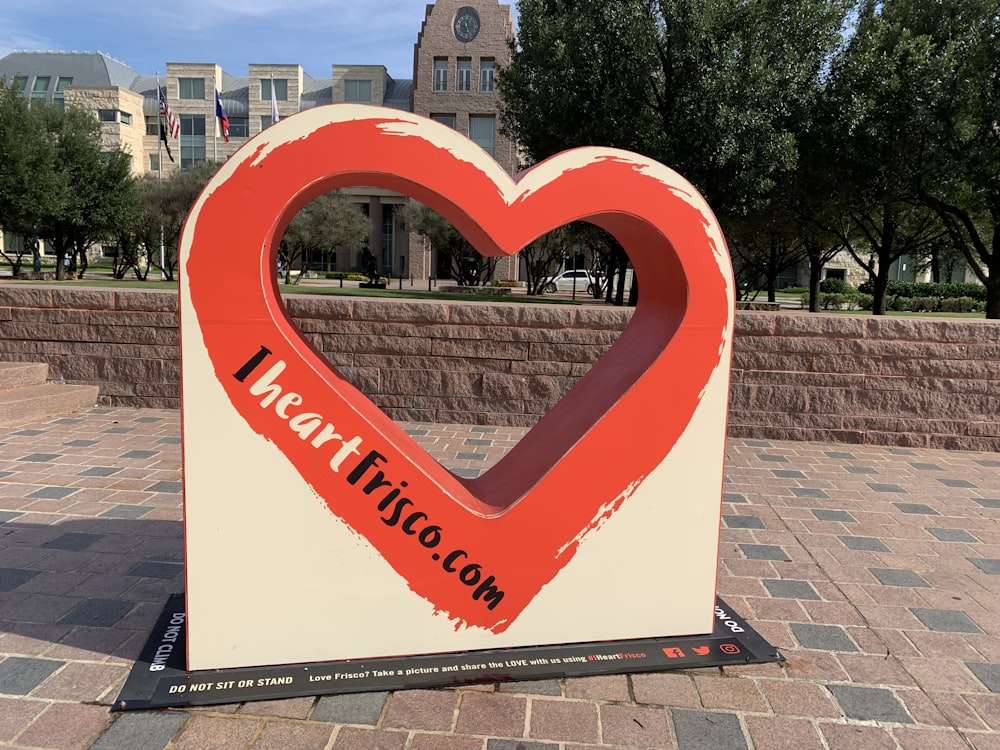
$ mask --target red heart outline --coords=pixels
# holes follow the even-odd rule
[[[213,178],[190,213],[181,239],[181,274],[193,315],[181,304],[182,336],[199,332],[219,382],[251,429],[276,445],[340,520],[368,540],[417,594],[460,624],[503,632],[537,594],[571,559],[582,539],[608,519],[667,455],[686,429],[713,373],[728,366],[734,307],[729,257],[715,219],[696,191],[673,171],[632,153],[590,147],[561,154],[511,180],[485,152],[445,126],[404,112],[354,105],[334,105],[304,112],[280,122],[237,152]],[[629,325],[608,353],[496,466],[476,480],[460,480],[438,464],[305,340],[283,308],[274,273],[277,241],[293,216],[309,201],[328,190],[351,186],[381,187],[414,197],[448,218],[484,255],[511,254],[551,229],[582,218],[609,230],[624,246],[642,283],[642,296]],[[388,480],[406,481],[405,494],[443,538],[433,549],[403,536],[375,507],[383,494],[361,492],[374,470],[353,486],[345,480],[352,461],[332,472],[329,451],[313,448],[248,390],[251,383],[278,360],[287,364],[279,379],[285,389],[301,395],[303,410],[321,412],[344,438],[362,436],[359,458],[376,449]],[[458,550],[468,553],[456,567],[477,565],[476,584],[491,581],[504,595],[490,608],[455,571],[445,571],[440,556]],[[233,376],[263,345],[272,353],[244,383]],[[218,281],[218,252],[234,247],[224,286]],[[238,262],[258,252],[259,262]],[[721,451],[721,438],[708,447]]]

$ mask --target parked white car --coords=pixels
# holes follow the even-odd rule
[[[586,293],[593,296],[597,280],[589,271],[581,269],[565,271],[549,279],[542,288],[545,293],[566,292],[571,292],[575,289],[579,293]]]

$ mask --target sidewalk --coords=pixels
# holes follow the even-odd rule
[[[242,748],[369,750],[593,750],[597,748],[640,748],[793,750],[867,748],[1000,750],[1000,455],[739,439],[729,440],[718,594],[788,658],[784,664],[283,700],[195,709],[111,715],[110,706],[169,594],[182,589],[181,460],[177,411],[96,409],[77,416],[0,429],[0,747],[123,750]],[[447,466],[468,476],[494,461],[524,431],[502,428],[407,424],[411,433]]]

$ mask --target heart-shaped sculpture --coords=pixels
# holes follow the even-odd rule
[[[189,669],[535,644],[711,632],[734,298],[730,260],[715,219],[697,192],[673,171],[642,156],[610,149],[584,148],[557,155],[512,181],[482,149],[443,125],[404,112],[356,105],[336,105],[309,110],[277,123],[238,151],[213,178],[187,217],[180,252]],[[461,480],[439,465],[307,343],[285,312],[275,281],[276,245],[294,213],[323,192],[347,186],[370,186],[405,193],[444,215],[483,255],[511,255],[545,232],[579,219],[604,227],[624,245],[642,285],[640,302],[628,326],[609,352],[505,458],[477,480]],[[580,606],[586,579],[602,572],[610,577],[592,581],[594,602]],[[664,596],[649,586],[668,579],[678,595]],[[637,605],[609,616],[604,609],[620,600]],[[269,623],[243,622],[266,609]],[[605,585],[634,593],[605,595]]]

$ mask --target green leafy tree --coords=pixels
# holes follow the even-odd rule
[[[491,281],[495,265],[495,260],[481,255],[452,224],[439,214],[419,202],[411,201],[404,211],[405,222],[409,228],[426,238],[437,251],[439,259],[446,265],[450,276],[461,286],[485,285]]]
[[[218,163],[207,161],[198,163],[157,181],[147,198],[152,204],[152,213],[156,219],[160,238],[148,254],[147,273],[149,268],[159,269],[166,280],[174,280],[177,263],[177,248],[184,222],[192,206],[207,183],[220,167]]]
[[[528,166],[568,148],[589,145],[611,146],[645,153],[656,152],[659,138],[657,116],[652,108],[651,80],[656,70],[656,31],[646,0],[518,0],[519,24],[517,40],[511,42],[512,61],[498,75],[501,125],[521,146]]]
[[[746,221],[754,211],[776,211],[770,205],[799,164],[799,139],[810,130],[815,106],[848,9],[847,0],[763,0],[752,3],[736,0],[519,0],[520,27],[510,65],[499,73],[502,127],[524,147],[527,163],[533,163],[564,149],[584,145],[620,147],[646,154],[672,167],[694,183],[708,199],[727,233],[738,230],[734,220]],[[623,280],[627,260],[618,248],[608,252],[609,271]],[[609,275],[608,298],[620,300],[624,290]]]
[[[38,221],[38,232],[56,252],[57,279],[65,279],[67,272],[76,271],[80,277],[86,269],[86,252],[96,243],[112,236],[115,225],[129,208],[129,202],[134,196],[130,189],[130,157],[124,151],[106,151],[101,148],[100,125],[94,114],[73,107],[62,111],[52,106],[38,108],[45,130],[55,149],[54,162],[56,184],[52,199],[43,206]]]
[[[131,270],[139,280],[146,280],[150,267],[151,253],[158,250],[160,238],[159,224],[160,216],[157,193],[160,189],[157,177],[148,175],[131,180],[130,189],[133,193],[133,199],[124,211],[115,226],[113,237],[115,244],[112,269],[114,278],[122,279]]]
[[[922,57],[909,63],[915,68],[911,92],[915,105],[904,126],[921,134],[925,146],[917,190],[918,197],[938,214],[954,247],[961,252],[975,275],[986,288],[986,318],[1000,320],[1000,116],[1000,7],[995,0],[947,0],[932,4],[909,0],[899,0],[881,9],[884,23],[896,31],[895,38],[922,44]]]
[[[39,109],[32,110],[22,95],[12,87],[0,86],[0,228],[27,238],[33,237],[40,217],[58,206],[63,197],[55,167],[56,152],[54,144],[47,134]],[[5,248],[3,256],[12,266],[14,275],[19,272],[23,259],[31,250],[27,243],[17,243]]]
[[[327,257],[342,246],[359,246],[366,238],[370,230],[370,224],[358,205],[351,202],[340,193],[332,192],[318,197],[305,206],[292,220],[287,228],[281,241],[282,265],[285,275],[285,284],[292,283],[291,268],[307,258]],[[302,278],[299,274],[294,283]]]
[[[525,270],[527,290],[527,295],[537,295],[542,294],[547,280],[552,276],[559,263],[567,256],[567,230],[564,226],[547,233],[519,251],[519,256]]]
[[[725,226],[729,217],[745,215],[767,202],[799,162],[799,137],[808,130],[829,61],[841,40],[840,32],[848,10],[848,3],[840,0],[761,0],[749,3],[741,0],[661,0],[654,5],[658,27],[657,50],[659,65],[652,82],[656,109],[665,140],[659,153],[650,154],[681,172],[701,190]]]
[[[926,90],[929,70],[938,68],[934,76],[947,76],[947,69],[932,63],[929,40],[895,18],[893,12],[909,0],[884,4],[863,0],[852,37],[832,66],[832,81],[826,103],[826,148],[831,156],[829,177],[837,188],[833,200],[839,204],[838,223],[830,227],[873,281],[873,314],[885,314],[890,266],[904,256],[919,256],[943,235],[944,229],[936,214],[918,202],[916,189],[924,169],[928,113],[918,93]]]

